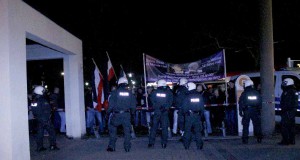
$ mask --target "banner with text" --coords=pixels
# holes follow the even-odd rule
[[[158,59],[145,54],[146,79],[147,82],[154,82],[160,79],[165,79],[169,82],[177,82],[181,78],[187,78],[191,82],[201,82],[217,80],[225,77],[224,72],[224,52],[223,50],[211,56],[194,62],[182,64],[174,64],[165,62]]]

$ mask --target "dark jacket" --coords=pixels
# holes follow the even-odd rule
[[[182,107],[183,113],[188,113],[191,109],[191,111],[200,112],[201,116],[204,110],[204,100],[201,94],[195,90],[191,90],[193,91],[189,91],[184,97],[184,100],[182,104]]]
[[[46,98],[42,95],[35,95],[31,104],[32,110],[33,113],[35,118],[39,121],[49,121],[51,116],[52,110],[51,106]]]
[[[298,93],[294,87],[295,86],[288,86],[283,88],[283,93],[281,95],[280,106],[282,111],[285,112],[283,111],[288,111],[293,110],[298,108]]]
[[[133,114],[135,112],[136,108],[136,104],[137,104],[135,96],[124,86],[120,86],[119,88],[111,92],[110,99],[109,97],[109,102],[108,113],[114,112],[125,111],[129,111]]]
[[[262,99],[260,93],[256,90],[250,86],[248,87],[246,87],[244,91],[241,95],[239,101],[239,109],[240,111],[244,111],[248,109],[250,107],[255,107],[257,109],[261,109],[262,101]]]
[[[169,89],[166,87],[158,87],[157,89],[153,91],[150,95],[150,99],[153,105],[154,110],[155,112],[160,111],[164,111],[169,110],[173,102],[173,94],[170,89]]]
[[[174,103],[175,107],[180,108],[182,107],[182,103],[184,99],[186,94],[187,94],[188,90],[185,86],[179,86],[176,91],[174,99]]]

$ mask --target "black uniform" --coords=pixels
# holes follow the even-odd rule
[[[35,97],[32,102],[31,105],[33,114],[36,119],[38,124],[37,131],[37,135],[36,139],[37,143],[37,151],[42,151],[46,149],[43,147],[44,129],[49,133],[49,138],[50,148],[51,150],[55,149],[59,149],[56,146],[56,139],[55,130],[51,121],[51,107],[47,99],[42,95],[35,95]]]
[[[169,120],[168,113],[170,107],[171,107],[173,100],[173,94],[169,88],[167,87],[158,87],[157,89],[150,94],[150,98],[153,105],[154,112],[153,119],[152,127],[151,128],[149,138],[149,147],[153,147],[155,140],[156,133],[159,123],[161,123],[162,131],[162,138],[161,143],[163,148],[165,148],[167,143],[168,133]]]
[[[184,115],[181,111],[180,113],[182,106],[182,104],[186,94],[187,94],[188,90],[187,87],[183,86],[179,86],[177,90],[176,91],[175,97],[174,100],[175,98],[175,103],[174,103],[176,108],[178,111],[178,118],[177,122],[180,130],[184,130]]]
[[[260,144],[262,138],[261,123],[261,119],[260,115],[261,105],[262,101],[260,93],[251,86],[247,86],[241,95],[239,101],[239,113],[242,118],[243,132],[242,137],[243,143],[248,143],[249,126],[250,120],[251,119],[253,123],[254,129],[254,134],[257,138],[257,140]]]
[[[298,94],[296,90],[293,85],[288,85],[290,86],[283,87],[283,92],[281,96],[280,104],[281,110],[281,128],[282,140],[279,144],[283,145],[294,144],[295,144],[295,118],[296,112],[298,105]]]
[[[136,100],[134,95],[128,90],[124,84],[121,84],[117,90],[112,91],[109,100],[109,107],[107,112],[108,114],[112,113],[112,114],[109,125],[109,132],[110,138],[109,142],[108,151],[114,151],[115,149],[115,145],[117,138],[117,126],[122,125],[124,132],[124,148],[127,153],[130,150],[131,146],[131,141],[130,143],[131,137],[130,133],[131,129],[131,124],[130,122],[131,118],[131,114],[134,114],[136,109]]]
[[[202,128],[201,117],[203,116],[204,108],[204,102],[203,98],[201,94],[195,90],[191,90],[186,95],[182,104],[182,112],[184,113],[185,117],[185,122],[183,140],[184,145],[186,149],[188,149],[190,145],[192,137],[192,128],[194,128],[196,143],[198,149],[202,149],[203,145],[203,142],[201,134]]]

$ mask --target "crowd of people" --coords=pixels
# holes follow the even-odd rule
[[[196,91],[200,93],[204,98],[204,104],[206,105],[203,118],[201,121],[205,123],[207,135],[220,135],[221,133],[220,128],[224,127],[228,128],[226,131],[226,135],[237,135],[237,122],[235,95],[234,86],[233,82],[228,82],[228,101],[226,104],[226,95],[224,87],[224,84],[211,84],[207,85],[203,84],[196,84]],[[150,99],[147,95],[150,95],[153,90],[155,90],[153,86],[148,86],[145,93],[145,87],[139,87],[131,91],[135,97],[137,104],[137,108],[133,116],[133,125],[137,132],[144,134],[147,134],[148,130],[150,127],[151,114],[153,117],[153,105]],[[179,104],[184,95],[187,90],[186,86],[188,81],[185,78],[185,82],[181,82],[182,84],[179,83],[172,87],[169,88],[175,97],[169,110],[168,114],[168,118],[170,122],[168,129],[168,135],[178,136],[182,134],[182,115],[178,114],[179,108]],[[96,106],[92,100],[92,90],[88,88],[85,98],[87,114],[87,131],[88,135],[95,135],[93,128],[94,125],[98,126],[99,130],[99,134],[105,134],[108,130],[107,122],[105,119],[106,114],[106,110],[97,111]],[[89,112],[97,112],[93,114]]]
[[[118,85],[111,90],[108,100],[108,106],[103,109],[99,110],[93,99],[91,90],[87,90],[85,97],[87,137],[100,136],[108,133],[110,138],[107,151],[111,152],[115,151],[115,144],[117,140],[117,134],[120,131],[124,134],[124,148],[126,152],[130,152],[131,146],[130,141],[136,129],[146,130],[149,137],[148,148],[153,148],[155,144],[155,140],[158,133],[161,135],[161,147],[166,149],[169,136],[180,136],[185,149],[189,149],[191,142],[195,139],[197,148],[201,150],[203,147],[202,135],[208,135],[219,134],[222,128],[226,128],[226,134],[233,135],[237,135],[237,110],[236,105],[234,83],[231,81],[225,84],[228,88],[223,85],[206,84],[197,84],[190,82],[182,77],[177,85],[169,87],[164,79],[159,80],[156,88],[149,86],[145,89],[141,87],[131,91],[128,86],[128,80],[122,77],[118,81]],[[37,151],[41,151],[46,150],[43,145],[43,138],[45,134],[49,134],[50,150],[57,150],[55,133],[66,134],[65,123],[64,106],[59,95],[59,88],[54,88],[53,93],[45,94],[45,89],[41,86],[37,86],[29,97],[29,122],[30,132],[36,132],[37,147]],[[257,138],[257,142],[261,143],[262,137],[260,113],[262,104],[260,93],[254,87],[253,81],[249,80],[244,82],[244,90],[238,102],[239,106],[239,114],[242,118],[243,129],[242,142],[248,144],[249,125],[250,119],[254,122],[254,133]],[[294,111],[297,107],[298,97],[297,93],[293,87],[293,80],[287,79],[282,83],[283,91],[281,106],[283,110],[282,119],[282,141],[278,144],[283,145],[295,144],[294,122],[295,116]],[[121,127],[124,131],[119,130]]]

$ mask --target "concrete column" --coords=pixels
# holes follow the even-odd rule
[[[67,136],[70,137],[75,138],[79,138],[85,134],[86,130],[85,117],[84,94],[83,72],[82,55],[83,54],[78,54],[80,55],[69,55],[64,58],[64,72],[65,98],[66,122]]]
[[[0,143],[0,159],[11,160],[30,160],[29,143],[29,134],[23,134],[28,132],[28,121],[27,98],[26,68],[25,32],[21,25],[17,23],[22,19],[21,13],[19,0],[1,0],[0,3],[0,71],[1,76],[0,81],[1,86],[0,93],[0,104],[1,108],[0,115],[0,126],[1,130]]]
[[[274,91],[274,57],[273,36],[272,13],[272,0],[259,0],[260,14],[260,54],[261,58],[260,65],[261,83],[262,89],[262,99],[263,103],[262,108],[262,131],[264,135],[270,135],[274,132],[275,128],[275,107],[273,103],[268,102],[275,102]]]

